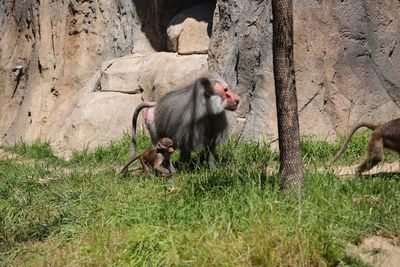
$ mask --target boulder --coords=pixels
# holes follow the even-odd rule
[[[209,46],[212,25],[213,13],[215,5],[203,4],[184,10],[173,17],[169,23],[167,30],[167,49],[170,51],[185,55],[190,54],[207,54]]]
[[[208,70],[207,63],[207,55],[193,55],[183,56],[175,53],[157,52],[156,53],[136,54],[109,61],[102,64],[102,70],[99,87],[96,89],[104,92],[109,91],[117,91],[127,93],[132,93],[143,92],[143,97],[147,100],[157,100],[162,96],[171,90],[175,90],[185,85],[190,83],[195,79]]]
[[[132,111],[142,100],[140,94],[128,95],[120,93],[108,92],[85,92],[81,97],[73,112],[66,120],[62,130],[64,139],[56,151],[58,154],[68,158],[73,152],[80,151],[85,148],[90,150],[100,146],[104,146],[108,144],[112,141],[121,139],[125,133],[131,134],[131,125]],[[139,131],[142,122],[138,121]]]

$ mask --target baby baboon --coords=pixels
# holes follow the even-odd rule
[[[350,133],[339,152],[331,159],[330,164],[333,164],[341,155],[345,150],[353,135],[358,129],[362,127],[366,127],[373,130],[368,144],[368,151],[366,159],[357,167],[356,172],[357,175],[360,175],[364,172],[369,170],[380,162],[383,158],[383,148],[391,150],[400,154],[400,118],[388,122],[381,125],[375,125],[367,122],[363,122],[355,126]]]
[[[164,138],[159,139],[155,145],[151,148],[146,150],[141,154],[137,156],[132,156],[129,160],[124,166],[120,172],[121,173],[125,172],[130,164],[134,162],[135,160],[139,159],[141,163],[143,172],[146,177],[148,173],[148,167],[152,168],[156,172],[163,176],[169,176],[173,174],[175,170],[170,160],[170,155],[174,152],[173,145],[173,141],[169,138]]]

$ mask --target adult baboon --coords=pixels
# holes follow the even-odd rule
[[[144,102],[135,109],[132,120],[132,131],[131,154],[134,155],[136,147],[136,127],[137,117],[141,109],[146,108],[145,117],[146,128],[149,130],[152,141],[155,142],[159,137],[168,136],[173,140],[175,148],[179,148],[181,153],[181,161],[185,162],[189,162],[191,157],[191,152],[204,148],[207,150],[207,162],[210,169],[215,169],[214,161],[216,146],[221,142],[227,130],[228,124],[225,110],[235,111],[239,102],[239,97],[230,90],[228,85],[217,73],[211,73],[199,78],[193,83],[179,90],[171,92],[163,96],[158,103],[151,102]]]
[[[160,138],[154,146],[146,150],[141,154],[137,156],[132,156],[124,166],[120,172],[121,173],[125,172],[130,164],[134,162],[135,160],[139,159],[141,163],[143,172],[146,177],[148,173],[148,167],[152,168],[156,172],[163,176],[168,176],[172,175],[175,171],[170,159],[171,154],[174,152],[173,145],[173,141],[169,138]]]
[[[372,130],[371,136],[368,145],[368,152],[365,160],[358,166],[356,170],[356,174],[359,175],[364,172],[369,170],[380,162],[383,158],[383,148],[391,150],[400,154],[400,119],[395,119],[381,125],[375,125],[367,122],[363,122],[355,126],[350,133],[339,152],[331,159],[330,164],[333,164],[341,155],[345,150],[352,137],[357,130],[362,127],[366,127]]]

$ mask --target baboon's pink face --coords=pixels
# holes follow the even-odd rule
[[[225,109],[232,111],[236,110],[240,100],[240,97],[233,93],[230,89],[227,83],[215,83],[214,87],[213,88],[214,92],[219,96],[220,96],[223,102],[226,102]]]

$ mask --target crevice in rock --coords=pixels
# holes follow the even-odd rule
[[[117,93],[128,94],[130,95],[142,93],[145,90],[139,86],[140,87],[131,91],[115,90],[98,90],[101,92],[113,92]]]
[[[102,71],[102,74],[110,68],[114,63],[115,62],[111,62],[110,64],[105,67]]]
[[[43,67],[42,66],[40,62],[40,60],[38,60],[38,69],[40,74],[42,74]]]
[[[384,72],[380,71],[380,69],[376,62],[375,63],[372,59],[372,67],[378,78],[380,80],[383,87],[396,105],[400,108],[400,87],[398,86],[385,76]]]
[[[235,56],[236,60],[234,68],[235,76],[236,79],[235,84],[236,82],[235,86],[237,86],[239,78],[239,74],[238,69],[240,58],[240,52],[241,51],[237,50],[236,57]]]
[[[12,1],[12,3],[11,12],[9,13],[13,14],[14,12],[15,5],[16,1]]]
[[[397,44],[397,41],[396,41],[389,53],[389,57],[388,55],[389,58],[392,57],[392,56]]]
[[[16,93],[22,78],[24,75],[24,70],[23,66],[18,66],[16,67],[12,70],[13,72],[18,71],[18,73],[16,77],[16,83],[12,96],[13,99]]]
[[[30,120],[29,123],[32,124],[32,115],[30,111],[28,111],[28,116]]]
[[[55,47],[54,36],[55,35],[53,21],[54,20],[50,19],[51,29],[52,35],[51,33],[52,43],[52,48],[53,58],[56,59]],[[54,62],[53,67],[53,69],[56,69],[56,65]]]
[[[41,29],[40,18],[40,14],[38,10],[36,10],[36,18],[38,30],[38,38],[40,41],[41,37]],[[38,1],[38,6],[40,6],[40,1]],[[35,8],[38,9],[38,7]]]
[[[52,94],[56,97],[60,96],[59,95],[59,91],[54,87],[56,86],[53,86],[50,91],[51,91]]]
[[[98,80],[97,80],[93,89],[94,92],[98,91],[102,91],[101,88],[102,88],[101,85],[101,77],[103,74],[103,72]]]
[[[318,96],[320,92],[318,90],[303,106],[299,111],[300,114],[314,99]]]
[[[101,85],[101,80],[104,74],[114,63],[115,62],[111,62],[111,63],[107,65],[104,69],[102,69],[99,77],[98,80],[97,80],[95,85],[93,91],[101,91],[103,92]]]

